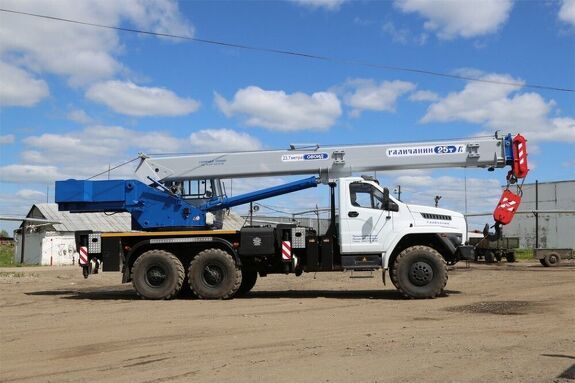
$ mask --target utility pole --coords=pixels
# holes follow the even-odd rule
[[[536,180],[535,183],[535,208],[536,212],[534,213],[535,217],[535,248],[538,249],[539,247],[539,227],[538,212],[537,212],[539,208],[538,189],[538,180]]]
[[[464,169],[464,211],[466,216],[468,212],[468,208],[467,191],[467,180],[465,168]]]

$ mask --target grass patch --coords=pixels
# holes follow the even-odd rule
[[[0,267],[10,267],[17,266],[14,262],[14,246],[10,245],[0,245]]]
[[[533,258],[533,250],[531,249],[515,249],[515,255],[517,260],[532,260]]]

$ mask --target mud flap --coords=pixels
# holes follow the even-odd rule
[[[459,259],[467,260],[471,261],[475,260],[474,246],[466,245],[462,245],[457,248],[456,253],[456,257]]]

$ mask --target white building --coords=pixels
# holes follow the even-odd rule
[[[103,213],[72,213],[58,211],[58,204],[35,204],[25,217],[43,219],[54,223],[27,223],[26,232],[23,237],[24,222],[16,232],[14,238],[16,243],[14,255],[15,263],[35,264],[46,265],[73,265],[77,263],[78,255],[75,243],[74,231],[89,230],[111,232],[131,231],[131,221],[130,214],[126,213],[107,214]]]
[[[27,223],[25,233],[23,237],[24,222],[15,233],[14,263],[49,265],[77,265],[78,255],[75,242],[75,231],[91,230],[97,232],[122,232],[131,231],[131,217],[129,213],[72,213],[64,211],[58,211],[58,204],[34,204],[25,217],[46,220],[50,223]],[[223,215],[223,229],[236,230],[243,226],[246,220],[234,213],[228,212]]]
[[[536,233],[538,233],[538,243],[540,248],[575,248],[575,194],[575,179],[566,181],[546,182],[538,183],[538,192],[534,183],[523,184],[523,197],[517,214],[509,225],[504,227],[504,235],[520,237],[520,248],[534,248],[536,244]],[[549,213],[539,213],[537,229],[535,215],[531,212],[537,208],[542,211],[549,211]],[[538,200],[536,203],[536,194],[538,194]]]

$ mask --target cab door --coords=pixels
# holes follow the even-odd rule
[[[342,185],[346,190],[340,190],[340,234],[341,242],[340,244],[342,253],[358,253],[362,254],[373,253],[381,253],[383,250],[383,238],[392,231],[394,213],[383,209],[383,190],[374,182],[354,181],[349,183]]]

